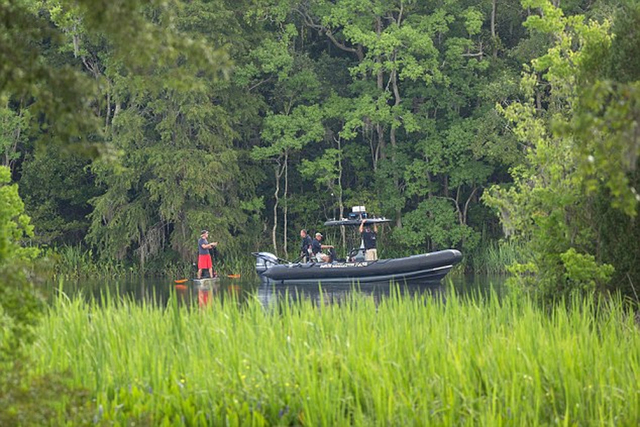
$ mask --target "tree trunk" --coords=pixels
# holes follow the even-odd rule
[[[287,243],[288,233],[287,231],[288,227],[288,201],[287,197],[288,191],[288,151],[285,151],[284,162],[284,181],[283,204],[283,247],[284,257],[288,259],[288,247]]]
[[[474,185],[473,189],[466,202],[463,211],[463,224],[466,225],[467,223],[468,215],[468,211],[470,202],[474,196],[478,188],[478,187]]]
[[[400,182],[400,178],[398,174],[397,161],[397,142],[396,135],[397,129],[395,122],[400,119],[397,115],[397,109],[401,103],[401,99],[397,82],[397,71],[393,70],[390,77],[395,101],[394,104],[394,122],[391,126],[390,135],[390,140],[392,147],[392,161],[394,173],[394,185],[399,194],[401,193]],[[396,228],[402,228],[402,216],[401,207],[397,206],[396,209]],[[394,62],[395,60],[395,52],[394,54]]]
[[[377,150],[380,158],[385,158],[385,148],[384,127],[380,123],[376,123],[376,130],[378,137],[378,146]],[[379,96],[382,96],[385,90],[384,85],[384,75],[382,67],[378,67],[377,76],[377,87],[379,91]],[[382,31],[382,21],[380,17],[377,17],[376,22],[376,33],[379,39]],[[380,64],[382,58],[378,57],[376,59],[376,63]],[[374,164],[374,171],[377,170],[377,164]]]
[[[493,45],[493,57],[497,59],[498,50],[497,45],[496,22],[496,18],[497,0],[492,0],[491,23],[491,34]]]
[[[105,134],[108,130],[110,120],[111,98],[111,86],[109,83],[108,79],[104,79],[107,80],[107,94],[106,103],[105,124]]]
[[[281,176],[280,167],[280,163],[281,162],[277,161],[276,166],[274,170],[275,174],[275,187],[274,196],[275,204],[274,202],[273,212],[274,224],[272,230],[272,241],[274,252],[277,256],[278,253],[277,244],[277,237],[278,220],[277,211],[279,203],[279,196],[280,184],[279,180]]]
[[[343,194],[342,177],[343,173],[342,160],[341,142],[340,138],[336,139],[334,138],[337,144],[339,156],[338,159],[338,192],[339,214],[340,219],[344,217],[344,209]],[[346,234],[345,227],[341,225],[341,236],[342,246],[348,250],[346,247]]]
[[[443,192],[443,193],[445,197],[449,197],[449,187],[448,176],[446,175],[444,175]]]

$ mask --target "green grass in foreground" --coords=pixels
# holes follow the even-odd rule
[[[67,371],[77,386],[87,389],[96,399],[96,419],[99,424],[188,425],[515,425],[636,425],[640,417],[640,333],[631,316],[627,316],[616,303],[594,315],[594,307],[586,303],[573,311],[557,308],[548,313],[529,302],[494,298],[487,302],[463,301],[451,294],[446,302],[425,298],[390,297],[377,305],[371,298],[358,296],[341,305],[283,305],[279,311],[265,310],[256,299],[244,305],[215,301],[206,309],[178,307],[176,303],[164,308],[125,302],[99,307],[60,298],[38,330],[40,339],[32,349],[36,375]]]

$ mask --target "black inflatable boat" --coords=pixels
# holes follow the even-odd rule
[[[256,258],[256,269],[259,275],[275,282],[284,284],[289,283],[311,284],[343,282],[367,283],[389,281],[405,281],[439,282],[462,258],[461,252],[452,249],[400,258],[384,259],[373,261],[363,261],[320,263],[293,263],[279,258],[269,252],[258,252],[253,254]]]

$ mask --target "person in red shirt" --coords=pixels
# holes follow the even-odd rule
[[[202,271],[205,269],[208,269],[210,278],[214,277],[212,265],[212,261],[209,249],[217,246],[218,242],[209,243],[207,239],[209,234],[207,230],[202,230],[200,238],[198,241],[198,269],[197,278],[200,279],[202,275]]]

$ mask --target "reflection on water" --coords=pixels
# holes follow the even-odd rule
[[[467,276],[460,275],[456,276],[449,275],[440,283],[430,283],[408,282],[359,284],[355,283],[338,283],[311,285],[281,285],[262,281],[256,276],[248,278],[223,278],[200,286],[197,282],[189,281],[177,284],[172,280],[165,278],[142,278],[122,280],[96,280],[64,281],[49,286],[49,299],[52,300],[55,294],[61,291],[69,297],[79,297],[102,304],[107,300],[117,300],[124,299],[162,306],[166,305],[173,292],[181,303],[188,305],[207,305],[214,298],[242,301],[248,298],[256,298],[266,307],[272,307],[285,300],[291,302],[303,299],[308,299],[315,303],[339,303],[355,293],[372,297],[377,301],[396,293],[402,296],[426,295],[446,299],[447,294],[454,291],[459,295],[469,295],[487,297],[494,291],[498,296],[504,293],[504,277],[483,275]]]
[[[173,293],[180,303],[188,305],[198,305],[203,306],[209,304],[213,298],[243,300],[254,291],[255,285],[251,285],[254,281],[243,282],[233,278],[223,278],[218,280],[201,282],[190,280],[177,282],[164,278],[143,277],[111,280],[103,279],[86,279],[74,281],[62,281],[52,284],[48,287],[47,296],[50,302],[60,292],[71,298],[82,298],[88,301],[94,301],[101,305],[109,301],[128,300],[158,306],[165,306]]]
[[[507,278],[505,275],[490,275],[482,274],[480,275],[462,275],[446,277],[443,283],[449,283],[458,295],[488,297],[493,293],[499,296],[504,295],[506,291],[505,283]]]
[[[416,281],[386,282],[361,284],[352,282],[309,285],[283,285],[268,281],[261,282],[256,291],[256,296],[265,307],[273,307],[283,300],[294,301],[306,299],[319,304],[339,303],[345,300],[355,293],[372,297],[377,302],[390,295],[398,295],[404,297],[425,296],[436,297],[445,301],[448,293],[454,291],[459,295],[486,298],[490,296],[494,291],[496,295],[502,295],[505,290],[504,285],[505,277],[501,276],[470,275],[449,277],[438,283],[427,283]]]
[[[390,295],[395,294],[403,296],[427,295],[444,297],[446,286],[441,283],[422,283],[390,282],[360,284],[356,283],[338,283],[296,286],[276,284],[272,282],[262,282],[256,291],[257,297],[263,306],[270,308],[276,307],[282,301],[287,300],[293,302],[305,299],[318,304],[329,304],[342,302],[349,298],[355,293],[372,297],[377,302]]]

